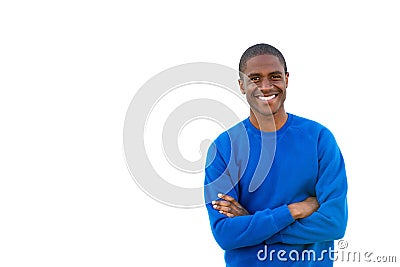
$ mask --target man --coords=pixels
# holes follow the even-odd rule
[[[334,259],[334,240],[344,237],[347,221],[347,180],[343,158],[332,133],[325,127],[315,122],[286,112],[284,106],[289,76],[283,55],[274,47],[267,44],[257,44],[247,49],[242,56],[239,65],[239,84],[241,92],[245,95],[250,107],[250,116],[220,135],[209,148],[205,172],[205,199],[210,221],[212,232],[217,242],[225,252],[226,266],[332,266]]]

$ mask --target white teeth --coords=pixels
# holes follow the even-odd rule
[[[258,97],[258,98],[263,101],[268,101],[274,98],[275,98],[276,95],[272,95],[267,97],[261,96]]]

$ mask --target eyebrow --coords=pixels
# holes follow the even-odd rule
[[[246,75],[249,77],[258,76],[262,76],[262,74],[257,72],[253,72],[255,73],[250,73]],[[280,71],[274,71],[270,73],[268,73],[268,75],[272,75],[279,74],[283,75],[284,74]]]

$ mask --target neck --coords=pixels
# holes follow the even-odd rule
[[[274,132],[280,129],[285,123],[288,117],[288,116],[284,109],[281,109],[280,111],[274,114],[268,115],[264,115],[258,114],[253,112],[253,110],[250,110],[250,122],[258,129],[265,132]]]

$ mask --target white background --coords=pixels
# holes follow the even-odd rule
[[[262,41],[280,48],[286,58],[290,74],[286,111],[321,122],[334,133],[345,157],[349,184],[349,222],[345,239],[352,251],[372,251],[376,255],[400,255],[396,248],[399,235],[396,218],[398,199],[398,151],[400,147],[398,121],[398,63],[400,59],[398,32],[399,19],[396,1],[291,1],[80,1],[1,1],[0,9],[0,266],[224,266],[223,254],[211,235],[205,209],[178,209],[160,204],[141,191],[130,176],[124,161],[122,138],[125,113],[135,93],[148,79],[167,68],[180,64],[199,61],[217,63],[236,68],[241,54],[249,46]],[[336,266],[352,265],[339,262]]]

